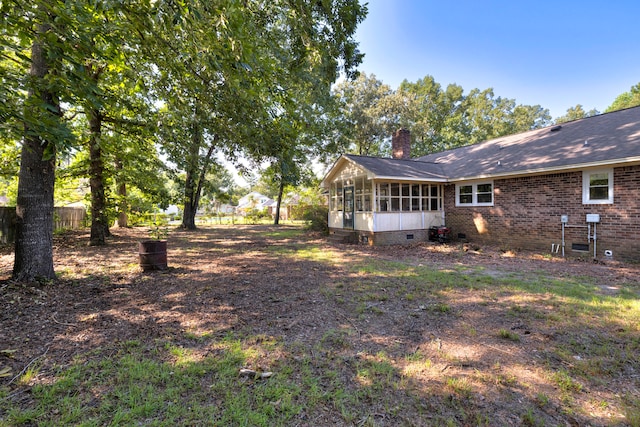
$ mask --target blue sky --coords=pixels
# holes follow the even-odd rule
[[[515,99],[518,104],[539,105],[549,110],[553,118],[563,115],[569,107],[581,104],[587,110],[594,108],[602,112],[621,94],[640,82],[640,0],[583,1],[461,0],[368,0],[368,17],[359,26],[356,37],[365,58],[358,70],[371,74],[395,90],[404,79],[413,82],[430,74],[444,87],[451,83],[460,84],[466,93],[475,88],[482,89],[493,88],[496,96]]]

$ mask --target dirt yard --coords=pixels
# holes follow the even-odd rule
[[[612,355],[640,349],[638,328],[610,319],[589,326],[588,314],[571,314],[580,324],[566,325],[559,300],[551,294],[514,291],[501,287],[499,293],[491,290],[491,280],[537,278],[555,283],[582,277],[596,287],[595,296],[617,296],[622,288],[637,294],[628,300],[632,310],[638,310],[640,265],[570,261],[524,253],[511,254],[485,248],[473,250],[456,245],[418,244],[411,247],[374,247],[330,244],[320,237],[287,233],[288,227],[240,226],[201,229],[197,232],[173,231],[169,238],[169,270],[144,274],[138,267],[137,242],[147,237],[145,229],[116,230],[107,247],[87,247],[88,234],[74,231],[55,238],[55,268],[61,280],[47,284],[22,284],[9,281],[13,260],[10,247],[0,253],[0,352],[0,368],[11,369],[0,381],[12,405],[28,407],[32,403],[27,387],[15,378],[36,362],[41,368],[35,382],[54,381],[56,371],[70,365],[77,356],[93,352],[106,356],[124,342],[169,339],[206,355],[211,353],[211,340],[193,341],[192,336],[216,337],[232,332],[248,336],[277,337],[293,358],[306,355],[320,372],[329,362],[341,374],[337,380],[356,390],[359,386],[354,369],[365,358],[383,358],[394,366],[394,386],[383,406],[374,400],[388,392],[372,393],[372,401],[360,400],[362,407],[353,410],[362,416],[347,421],[334,406],[309,407],[293,425],[356,425],[366,419],[369,425],[438,425],[443,419],[459,425],[638,425],[628,415],[637,415],[640,392],[640,363],[627,355],[618,361],[613,356],[600,359],[598,371],[580,360],[596,351],[590,348],[605,334]],[[415,284],[413,270],[456,273],[456,283],[438,283],[432,292]],[[573,387],[564,388],[554,373],[571,373]],[[260,361],[266,370],[273,367],[267,356]],[[384,274],[372,267],[378,264],[389,267]]]

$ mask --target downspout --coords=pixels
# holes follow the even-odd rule
[[[562,256],[564,259],[565,255],[565,222],[562,222]]]
[[[597,225],[598,224],[594,223],[594,229],[593,236],[594,248],[594,252],[593,256],[595,260],[597,257]]]

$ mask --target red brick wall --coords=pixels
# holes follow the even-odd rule
[[[604,250],[612,250],[614,259],[640,260],[640,166],[614,168],[614,205],[582,205],[582,172],[575,172],[507,179],[494,180],[494,207],[455,207],[455,185],[446,185],[445,190],[445,201],[446,225],[452,229],[452,237],[457,237],[459,233],[465,234],[467,240],[481,244],[498,245],[505,249],[527,249],[549,254],[552,244],[561,244],[562,238],[561,214],[569,215],[569,226],[565,228],[565,252],[567,256],[582,255],[572,250],[572,243],[588,243],[588,229],[575,226],[587,226],[585,214],[600,214],[600,222],[597,226],[597,258],[604,258]],[[593,255],[593,242],[591,242],[589,255]]]
[[[400,129],[392,135],[392,157],[395,159],[410,159],[411,157],[410,151],[411,145],[411,140],[410,131],[405,129]]]

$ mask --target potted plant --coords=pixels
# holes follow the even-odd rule
[[[167,262],[167,243],[166,238],[168,235],[168,228],[166,224],[158,221],[156,217],[149,231],[150,239],[139,242],[139,253],[140,265],[143,271],[164,270],[168,269]]]

